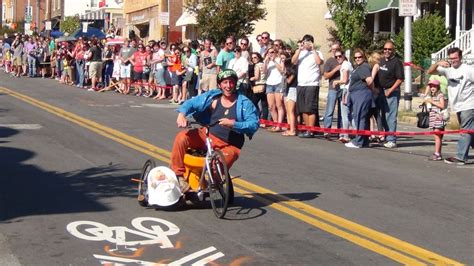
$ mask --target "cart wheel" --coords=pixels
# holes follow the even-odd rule
[[[156,164],[154,160],[148,159],[145,163],[142,169],[140,180],[138,187],[138,201],[139,205],[144,207],[148,206],[148,173],[154,168],[155,168]]]

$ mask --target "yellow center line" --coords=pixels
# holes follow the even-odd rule
[[[283,196],[275,192],[241,179],[234,179],[235,191],[247,197],[252,197],[259,201],[263,202],[273,208],[323,230],[330,233],[338,236],[360,246],[385,256],[403,264],[413,265],[424,264],[393,250],[394,249],[422,260],[427,263],[438,265],[461,265],[463,264],[390,236],[376,231],[306,204],[291,199]],[[118,131],[46,103],[17,92],[1,87],[0,91],[56,115],[105,137],[111,139],[128,147],[153,157],[169,164],[170,152],[164,149],[155,146],[144,141]],[[252,193],[258,193],[265,194],[265,197],[255,194],[248,196]],[[378,243],[370,242],[369,239]],[[330,222],[332,225],[325,223]]]
[[[342,230],[336,227],[310,216],[306,215],[287,207],[282,204],[272,201],[248,191],[238,186],[234,185],[234,191],[246,197],[255,199],[279,211],[298,219],[327,232],[345,239],[355,244],[372,251],[385,256],[393,260],[406,265],[426,265],[426,264],[405,255],[401,253],[378,244],[361,237]]]

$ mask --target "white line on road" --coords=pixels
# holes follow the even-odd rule
[[[204,258],[192,264],[192,266],[200,266],[209,264],[210,262],[218,259],[219,258],[223,257],[225,255],[221,252],[219,252]]]
[[[42,127],[41,125],[37,124],[0,124],[0,127],[4,127],[19,130],[34,130],[41,129]]]
[[[200,251],[193,253],[180,259],[169,264],[167,265],[172,266],[183,265],[183,264],[199,257],[205,254],[215,251],[216,249],[216,248],[212,246],[210,247],[209,247]]]

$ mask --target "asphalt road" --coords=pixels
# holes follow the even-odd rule
[[[261,130],[245,145],[240,158],[231,171],[236,189],[235,202],[224,220],[216,220],[208,204],[200,207],[184,206],[169,210],[157,210],[140,207],[136,200],[136,184],[129,179],[138,176],[145,159],[154,158],[158,165],[166,165],[173,140],[176,133],[174,106],[144,98],[107,93],[89,92],[43,79],[11,78],[1,72],[0,82],[0,265],[98,265],[106,263],[145,263],[198,265],[204,263],[220,265],[379,265],[474,264],[474,165],[454,166],[426,160],[434,148],[431,137],[405,137],[400,139],[398,148],[390,150],[380,147],[350,150],[338,143],[320,139],[287,138]],[[444,151],[447,156],[454,154],[456,136],[447,136]],[[414,130],[412,126],[401,124],[400,129],[406,131]]]

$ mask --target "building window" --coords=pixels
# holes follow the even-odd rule
[[[1,20],[4,21],[6,20],[6,11],[7,7],[6,4],[2,4],[2,16]]]

